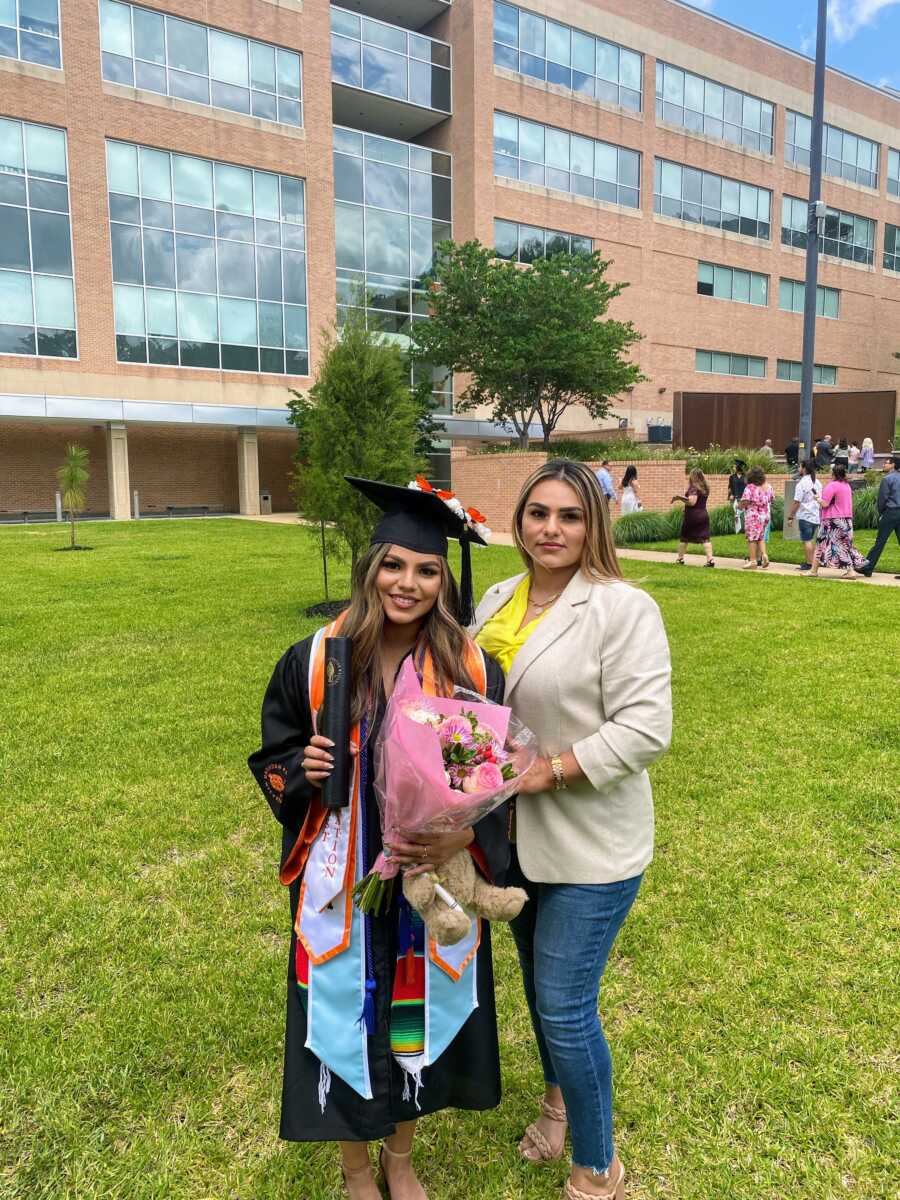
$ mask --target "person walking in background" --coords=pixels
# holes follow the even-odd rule
[[[680,496],[673,496],[672,503],[683,502],[685,507],[681,530],[677,563],[683,564],[687,544],[702,544],[707,557],[706,567],[715,567],[711,537],[710,521],[707,506],[709,487],[702,470],[696,468],[690,472],[687,492]]]
[[[744,569],[754,569],[759,566],[768,567],[769,561],[765,551],[765,534],[770,518],[773,490],[766,482],[766,476],[761,466],[755,466],[750,469],[747,478],[747,484],[740,502],[745,514],[745,534],[747,539],[749,560]]]
[[[817,480],[814,460],[810,459],[801,463],[801,476],[795,488],[793,503],[788,516],[788,524],[792,525],[796,519],[803,544],[806,560],[798,569],[803,572],[812,570],[814,558],[815,541],[820,521],[820,500],[823,486]]]
[[[863,471],[867,471],[874,468],[875,458],[874,445],[873,441],[869,436],[863,439],[860,456],[860,464]]]
[[[784,450],[787,466],[792,469],[796,469],[799,462],[799,438],[793,437]]]
[[[640,497],[640,491],[637,479],[638,473],[636,466],[631,464],[626,469],[621,482],[621,515],[642,511],[642,505]]]
[[[894,454],[886,463],[886,472],[881,482],[877,501],[878,511],[880,516],[876,541],[859,570],[867,577],[871,576],[884,549],[893,532],[896,536],[900,545],[900,454]]]
[[[817,577],[821,566],[842,568],[842,578],[853,579],[864,577],[861,572],[866,560],[853,544],[853,515],[852,492],[846,480],[846,467],[836,464],[832,470],[832,480],[824,487],[821,498],[821,523],[819,528],[814,561],[809,577]]]
[[[614,505],[616,501],[616,493],[611,474],[609,469],[610,465],[609,460],[603,460],[599,468],[595,473],[602,492],[607,501],[610,506]]]
[[[832,462],[833,466],[840,466],[847,470],[849,466],[849,447],[847,437],[840,437],[837,448],[835,449]]]
[[[744,513],[740,506],[740,501],[746,487],[746,462],[736,458],[734,462],[734,469],[728,479],[728,500],[731,501],[734,512],[734,528],[735,534],[743,533],[744,523]]]
[[[823,438],[818,441],[815,448],[815,453],[816,465],[819,470],[824,470],[831,465],[834,454],[834,449],[832,445],[830,434],[826,434]]]
[[[774,459],[774,452],[772,438],[766,438],[760,449],[759,453]]]
[[[855,440],[851,440],[849,448],[849,469],[850,473],[858,473],[861,469],[860,464],[861,452],[860,447],[856,444]]]

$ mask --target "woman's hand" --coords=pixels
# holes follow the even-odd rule
[[[555,784],[554,776],[549,760],[544,757],[537,757],[531,767],[518,781],[518,794],[525,795],[554,790]]]
[[[474,831],[470,826],[460,831],[442,834],[416,834],[402,831],[402,840],[398,839],[385,844],[385,855],[402,867],[410,868],[406,872],[410,877],[436,870],[442,866],[459,851],[467,848],[474,840]]]
[[[304,756],[301,763],[307,782],[314,786],[319,787],[324,780],[328,778],[333,768],[334,761],[332,752],[334,744],[330,739],[318,734],[314,734],[309,745],[304,748]],[[358,748],[352,741],[347,749],[352,759],[358,754]]]

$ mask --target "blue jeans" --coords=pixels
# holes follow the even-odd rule
[[[522,970],[525,990],[546,1084],[562,1088],[571,1132],[574,1165],[601,1172],[609,1167],[613,1157],[612,1058],[598,1015],[598,993],[609,952],[637,894],[643,876],[608,884],[536,884],[523,878],[514,849],[506,884],[525,888],[530,898],[519,917],[510,923]]]

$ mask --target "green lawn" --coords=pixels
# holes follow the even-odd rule
[[[256,743],[259,699],[276,656],[314,627],[301,610],[320,596],[315,542],[297,527],[214,520],[83,527],[92,554],[54,554],[67,533],[54,527],[0,530],[0,685],[3,697],[0,939],[0,1195],[6,1200],[332,1200],[340,1196],[334,1148],[287,1146],[276,1139],[289,913],[276,877],[279,831],[243,762]],[[897,597],[888,589],[815,588],[789,577],[768,580],[765,597],[744,577],[630,562],[624,568],[660,602],[670,631],[675,669],[675,736],[671,753],[654,771],[658,821],[658,855],[610,964],[602,1006],[617,1065],[618,1142],[628,1169],[630,1200],[873,1200],[893,1194],[900,1151],[890,1106],[896,1099],[896,877],[890,874],[898,824]],[[441,1115],[423,1122],[417,1158],[432,1200],[557,1200],[565,1172],[561,1164],[539,1172],[519,1164],[514,1148],[541,1085],[507,930],[499,931],[496,955],[506,1100],[497,1113]],[[513,550],[497,548],[475,556],[479,588],[518,569]]]
[[[773,532],[770,537],[768,551],[771,561],[800,564],[805,560],[802,542],[784,540],[780,532]],[[726,558],[743,558],[747,552],[746,538],[742,534],[713,537],[714,556]],[[900,547],[894,537],[885,548],[877,566],[877,571],[892,574],[900,574]],[[678,539],[649,543],[634,543],[630,549],[677,553]],[[864,555],[876,540],[876,530],[859,530],[854,533],[854,543]],[[687,554],[703,554],[703,546],[688,546]]]

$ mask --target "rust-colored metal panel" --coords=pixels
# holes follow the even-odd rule
[[[673,396],[673,445],[703,449],[710,445],[759,447],[767,437],[773,440],[775,451],[779,454],[799,430],[800,392],[761,393],[681,392]],[[813,440],[830,433],[835,441],[843,436],[860,443],[865,436],[872,437],[877,451],[886,452],[894,441],[897,403],[896,390],[843,392],[831,391],[815,393],[813,407]]]

